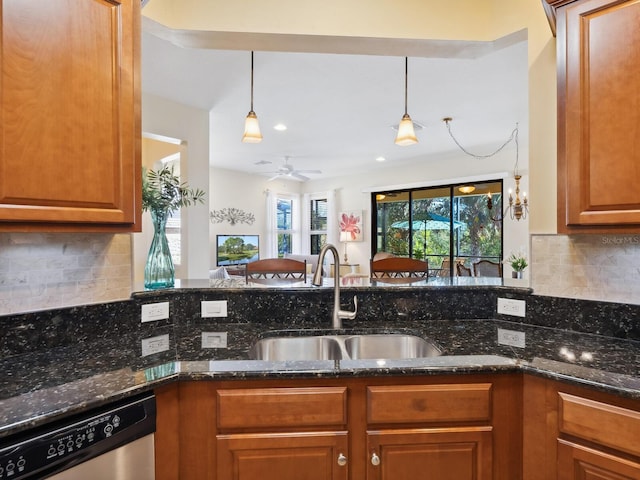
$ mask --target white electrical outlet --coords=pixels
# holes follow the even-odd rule
[[[142,339],[141,343],[142,349],[142,356],[146,356],[157,353],[165,351],[169,349],[169,334],[159,336]]]
[[[156,321],[169,318],[169,302],[157,302],[159,303],[145,304],[141,306],[141,322],[147,322]]]
[[[227,348],[227,332],[202,332],[202,338],[201,347],[202,349],[211,348]]]
[[[525,313],[526,303],[524,300],[520,300],[501,298],[497,298],[497,314],[503,314],[522,317],[525,317]]]
[[[525,333],[523,332],[517,331],[498,328],[498,344],[505,345],[522,348],[525,348],[526,345],[525,340]]]
[[[227,317],[227,303],[226,299],[221,301],[201,301],[201,318],[222,317]]]

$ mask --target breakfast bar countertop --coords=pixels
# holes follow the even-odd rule
[[[138,351],[139,339],[119,338],[119,346],[89,345],[82,343],[0,359],[0,368],[3,373],[0,382],[0,438],[70,415],[178,380],[221,380],[253,378],[328,378],[362,376],[396,376],[515,372],[520,371],[586,386],[625,397],[640,399],[640,342],[491,319],[469,320],[434,320],[421,322],[412,332],[431,339],[444,348],[443,356],[401,360],[348,360],[281,362],[256,361],[245,358],[200,358],[178,349],[141,358]],[[526,334],[526,348],[497,344],[497,329],[518,330]]]

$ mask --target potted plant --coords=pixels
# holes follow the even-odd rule
[[[159,170],[143,169],[142,182],[142,210],[150,212],[154,228],[154,236],[148,253],[144,276],[145,288],[152,289],[174,287],[175,271],[169,248],[165,230],[168,217],[173,215],[178,209],[198,203],[205,203],[203,199],[205,192],[199,189],[192,189],[185,183],[181,183],[179,177],[174,174],[173,167],[165,166]]]
[[[513,270],[512,275],[513,278],[523,278],[523,271],[528,265],[526,258],[523,253],[511,253],[507,260]]]

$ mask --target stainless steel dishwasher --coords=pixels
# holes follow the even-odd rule
[[[154,455],[154,436],[156,421],[155,395],[151,394],[146,395],[117,403],[42,427],[26,434],[3,439],[0,443],[0,479],[20,480],[25,479],[77,480],[155,480]]]

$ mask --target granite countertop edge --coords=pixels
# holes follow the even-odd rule
[[[117,372],[108,372],[75,382],[22,394],[0,401],[0,439],[38,427],[46,423],[87,411],[115,401],[179,381],[213,381],[255,379],[296,379],[439,375],[494,374],[524,372],[633,399],[640,399],[640,378],[636,376],[609,373],[542,359],[528,361],[496,355],[456,355],[425,359],[390,361],[385,365],[378,365],[376,361],[264,362],[249,360],[179,361],[160,364],[144,371],[149,372],[156,368],[164,368],[164,373],[156,378],[140,379],[139,373],[127,368]],[[128,379],[136,377],[138,381],[123,388],[112,381],[101,386],[101,378],[124,373]]]

